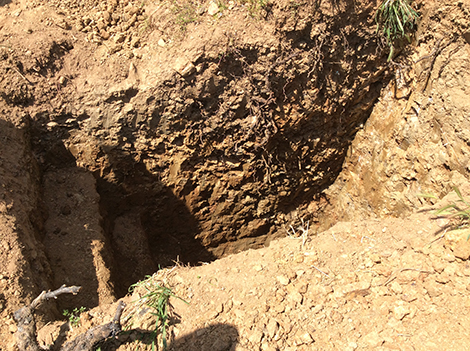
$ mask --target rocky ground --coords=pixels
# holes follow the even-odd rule
[[[468,88],[470,65],[470,4],[466,1],[413,1],[422,18],[411,45],[401,48],[393,62],[387,63],[388,50],[375,34],[376,1],[149,1],[0,1],[0,302],[0,350],[14,350],[16,326],[11,316],[17,308],[28,303],[41,292],[67,284],[82,285],[81,292],[41,307],[36,314],[41,345],[50,345],[59,336],[70,339],[93,326],[111,320],[119,298],[127,302],[124,318],[127,332],[99,347],[103,350],[151,348],[147,334],[154,322],[150,313],[133,313],[143,287],[128,295],[128,287],[150,275],[147,285],[164,284],[174,292],[169,341],[171,350],[343,350],[368,349],[427,350],[463,350],[470,343],[468,242],[465,233],[449,231],[447,218],[435,218],[434,210],[458,198],[444,197],[457,185],[469,197]],[[65,333],[63,309],[86,307],[77,326]],[[419,198],[418,193],[434,193],[439,199]]]
[[[425,209],[404,219],[369,220],[360,222],[342,222],[316,236],[290,236],[274,242],[267,248],[246,251],[199,267],[185,267],[180,265],[162,270],[146,281],[147,288],[151,290],[158,284],[172,288],[174,294],[190,304],[175,298],[171,299],[174,324],[169,328],[170,350],[435,350],[464,350],[470,342],[469,322],[469,307],[470,266],[468,260],[470,245],[466,241],[458,242],[442,237],[449,220],[434,216],[435,207]],[[150,343],[141,332],[153,328],[155,321],[150,314],[134,315],[139,299],[149,291],[141,287],[127,298],[130,331],[108,345],[111,349],[134,349]],[[82,314],[83,323],[75,335],[106,319],[111,319],[115,308],[109,306]],[[304,227],[296,230],[298,235],[307,231],[307,222]],[[466,246],[465,254],[457,250],[462,245]],[[450,195],[439,206],[450,202]]]

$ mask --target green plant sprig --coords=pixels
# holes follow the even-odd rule
[[[156,342],[158,334],[162,335],[163,350],[167,350],[167,328],[169,325],[169,301],[170,297],[175,297],[188,304],[188,302],[175,295],[170,288],[155,282],[153,276],[147,276],[146,279],[132,285],[129,290],[131,293],[136,289],[140,287],[145,289],[146,293],[134,302],[138,305],[138,309],[145,305],[153,311],[149,312],[156,317],[155,327],[150,334],[152,341],[152,351],[156,350]]]
[[[375,15],[375,20],[377,24],[377,33],[381,32],[381,33],[385,38],[387,44],[390,48],[390,55],[389,53],[388,62],[392,59],[394,52],[394,41],[405,38],[410,41],[409,33],[415,29],[419,15],[410,5],[408,0],[384,0],[378,9]]]
[[[465,199],[462,195],[460,191],[457,187],[453,187],[454,192],[455,192],[459,199],[456,201],[441,208],[434,212],[435,215],[441,217],[446,217],[450,219],[457,219],[457,224],[453,225],[453,229],[460,229],[469,226],[470,218],[470,202]],[[431,194],[426,193],[417,195],[420,197],[439,199],[437,197]],[[467,237],[468,241],[470,238],[470,233]]]
[[[83,306],[79,308],[74,308],[73,310],[69,312],[69,310],[65,309],[62,313],[68,320],[71,326],[76,327],[78,327],[80,323],[80,314],[84,312],[87,309]]]

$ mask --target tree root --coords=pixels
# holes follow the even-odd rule
[[[68,293],[77,294],[82,287],[76,286],[67,287],[63,284],[58,290],[46,292],[44,291],[28,306],[22,307],[14,313],[14,318],[17,324],[17,344],[19,351],[43,351],[44,349],[40,347],[37,341],[37,336],[36,325],[33,314],[36,308],[43,302],[52,298],[56,299],[60,294]],[[125,307],[124,303],[120,300],[114,318],[111,322],[91,329],[84,333],[78,336],[73,340],[65,344],[60,350],[63,351],[91,351],[94,345],[110,337],[116,336],[121,330],[120,318]]]

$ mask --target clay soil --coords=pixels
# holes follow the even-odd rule
[[[470,344],[470,243],[448,232],[453,221],[435,216],[435,210],[459,199],[449,194],[456,185],[469,197],[470,147],[468,88],[470,80],[470,4],[466,1],[414,1],[422,19],[411,45],[401,46],[393,62],[387,62],[388,49],[377,35],[374,15],[379,1],[189,1],[85,1],[0,0],[0,351],[16,350],[14,311],[33,300],[41,291],[55,289],[63,284],[83,286],[78,296],[64,296],[40,307],[36,314],[40,346],[58,349],[64,341],[112,319],[118,300],[126,301],[123,323],[127,331],[99,346],[101,350],[152,349],[150,333],[155,325],[154,316],[135,302],[158,284],[172,289],[168,338],[168,350],[466,350]],[[85,307],[77,325],[67,325],[61,311]],[[416,196],[427,191],[438,196],[435,200]],[[147,284],[129,292],[129,288],[141,280]],[[161,350],[162,334],[156,338]]]

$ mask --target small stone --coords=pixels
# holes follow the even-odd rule
[[[256,328],[251,334],[248,338],[248,340],[252,343],[256,345],[259,345],[263,336],[263,332],[257,328]]]
[[[296,302],[300,304],[302,303],[303,297],[299,292],[294,292],[288,295],[288,297],[289,300]]]
[[[166,43],[161,37],[158,41],[158,46],[163,47],[167,46],[166,45]]]
[[[216,2],[212,1],[209,4],[207,11],[207,12],[210,16],[214,16],[215,15],[219,12],[219,8]]]
[[[100,35],[102,39],[107,40],[110,38],[110,34],[105,30],[103,28],[100,32]]]
[[[97,23],[96,27],[97,25],[97,27],[100,31],[106,28],[107,26],[107,24],[103,21],[105,20],[99,20]]]
[[[192,74],[197,70],[192,62],[189,62],[181,72],[180,71],[181,76],[186,77],[190,76]]]
[[[136,37],[133,37],[130,44],[131,46],[131,47],[135,48],[140,46],[140,38]]]
[[[390,283],[390,289],[396,294],[401,294],[403,292],[403,288],[401,286],[398,282],[394,281],[394,283],[393,281],[391,285]]]
[[[257,265],[253,266],[253,269],[258,272],[262,271],[263,269],[264,268],[260,265]]]
[[[102,15],[103,15],[103,20],[107,23],[109,23],[111,20],[111,16],[109,12],[108,11],[104,11]]]
[[[52,128],[58,126],[58,123],[56,122],[48,122],[47,125],[48,128]]]
[[[300,339],[301,339],[303,343],[308,344],[312,343],[314,341],[310,334],[311,333],[306,332],[302,334],[301,333]]]
[[[121,50],[122,50],[122,45],[120,44],[115,44],[111,46],[110,46],[109,50],[109,54],[112,54],[117,52]]]
[[[349,342],[348,344],[348,348],[352,350],[354,350],[358,348],[358,344],[355,342]]]
[[[280,276],[278,276],[277,279],[278,280],[280,284],[285,286],[289,284],[290,281],[288,277],[284,275]]]
[[[433,255],[431,256],[432,260],[432,265],[434,269],[437,273],[442,273],[444,270],[446,266],[446,264],[441,260],[437,257]]]
[[[394,316],[399,320],[402,320],[406,315],[410,314],[410,309],[405,306],[401,305],[397,306],[393,309]]]
[[[381,263],[381,257],[377,254],[372,254],[371,253],[370,258],[373,262],[377,264]]]
[[[127,25],[132,26],[136,23],[137,19],[137,15],[135,13],[129,20],[127,24]]]
[[[374,331],[368,334],[363,337],[363,341],[370,347],[368,348],[376,348],[382,345],[384,341],[384,340],[379,334],[377,331]]]
[[[455,257],[459,258],[463,260],[468,260],[470,256],[470,240],[466,240],[470,235],[470,229],[464,229],[460,230],[453,230],[446,233],[445,237],[445,241],[444,246],[451,249]]]
[[[124,33],[120,33],[118,34],[114,37],[114,41],[116,44],[124,42],[126,38],[126,35]]]
[[[276,320],[272,319],[270,319],[266,327],[267,335],[268,337],[272,339],[276,334],[279,328],[279,326]]]
[[[196,69],[193,63],[187,59],[183,57],[179,57],[176,61],[173,67],[175,71],[181,75],[182,77],[186,77],[190,75],[195,72]]]

